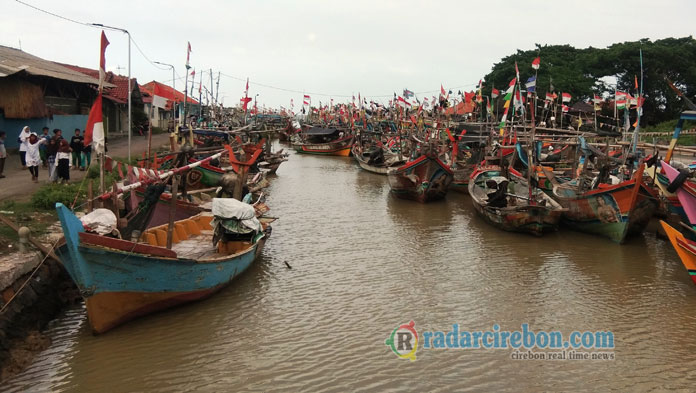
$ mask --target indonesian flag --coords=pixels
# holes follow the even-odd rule
[[[406,108],[411,106],[412,105],[403,98],[404,97],[399,96],[397,100],[397,105],[402,106],[400,107]]]
[[[571,95],[568,93],[562,93],[562,102],[570,102],[571,98]]]
[[[538,57],[533,60],[531,65],[533,69],[538,70],[540,66],[540,57]]]
[[[244,111],[246,112],[248,108],[248,103],[252,101],[253,100],[249,97],[242,97],[240,100],[241,104],[242,103]]]
[[[518,66],[516,61],[515,63],[516,79],[516,80],[520,80],[520,76]]]
[[[550,93],[547,92],[546,95],[546,100],[548,101],[552,101],[556,98],[554,94]]]
[[[102,107],[102,93],[103,81],[105,73],[105,51],[109,43],[105,35],[104,31],[102,31],[101,39],[100,58],[100,79],[98,95],[90,110],[84,136],[84,146],[92,145],[93,151],[98,154],[103,154],[105,144]]]
[[[192,51],[190,42],[187,42],[187,54],[186,67],[187,69],[190,68],[190,55],[191,51]]]
[[[567,113],[569,111],[569,107],[565,105],[562,105],[562,112]]]
[[[447,97],[447,93],[444,88],[442,84],[441,85],[441,97]]]
[[[492,88],[491,93],[491,98],[496,98],[498,97],[500,93],[498,89]]]
[[[309,95],[304,95],[304,97],[303,104],[305,105],[309,105],[311,101],[311,99]]]

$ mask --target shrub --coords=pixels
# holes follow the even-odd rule
[[[86,193],[84,188],[78,192],[80,183],[76,183],[72,184],[49,184],[42,187],[33,194],[31,200],[32,206],[37,209],[54,210],[56,202],[60,202],[69,207],[70,207],[77,196],[77,204],[80,204],[85,198]]]

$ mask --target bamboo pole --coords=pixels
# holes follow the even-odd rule
[[[167,232],[167,242],[166,247],[171,250],[172,246],[175,214],[176,212],[178,184],[179,176],[177,175],[172,177],[172,189],[170,202],[169,215],[168,227]]]

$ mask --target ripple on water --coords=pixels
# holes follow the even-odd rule
[[[27,370],[4,384],[7,391],[227,391],[234,390],[281,391],[504,391],[585,389],[589,386],[619,390],[688,389],[684,377],[694,370],[696,291],[670,246],[649,233],[621,247],[603,239],[565,230],[539,238],[496,231],[477,217],[467,196],[451,193],[445,201],[424,205],[392,198],[385,177],[359,170],[349,158],[292,155],[270,184],[268,202],[278,220],[261,258],[229,287],[208,300],[136,320],[103,336],[90,335],[82,305],[69,309],[47,329],[54,342]],[[567,361],[549,362],[510,360],[510,350],[418,350],[416,363],[397,359],[383,343],[394,326],[414,319],[417,330],[451,330],[453,322],[472,330],[492,329],[493,323],[511,331],[528,322],[534,330],[612,330],[615,336],[617,360],[610,362]]]

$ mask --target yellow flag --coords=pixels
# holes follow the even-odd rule
[[[504,107],[505,109],[509,108],[510,104],[510,101],[509,100],[505,102]]]

